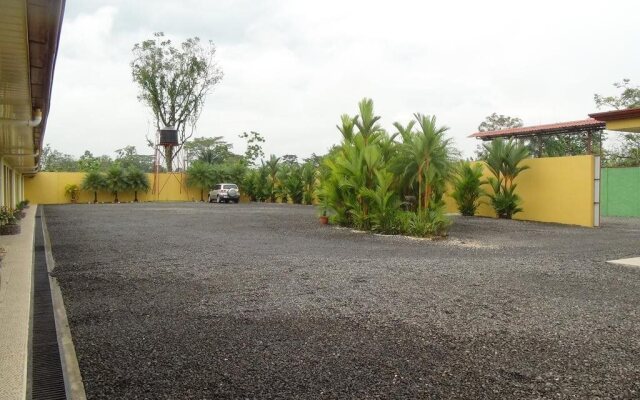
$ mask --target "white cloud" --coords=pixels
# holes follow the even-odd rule
[[[244,148],[237,134],[254,129],[267,136],[266,153],[297,154],[321,153],[340,139],[335,126],[341,113],[355,113],[359,98],[372,97],[387,129],[396,119],[405,122],[415,111],[436,115],[440,123],[448,125],[459,147],[469,156],[477,144],[467,137],[487,115],[497,112],[521,117],[528,124],[586,118],[594,109],[592,93],[612,92],[611,83],[626,76],[639,82],[640,53],[634,51],[640,38],[634,19],[640,8],[634,1],[615,1],[605,4],[594,1],[483,2],[347,1],[302,2],[298,1],[188,1],[179,3],[154,1],[96,1],[68,3],[54,85],[53,106],[45,140],[62,151],[78,154],[87,148],[100,155],[132,143],[144,150],[149,112],[136,99],[137,90],[130,77],[129,64],[133,44],[151,36],[152,31],[162,31],[178,40],[197,35],[218,44],[218,60],[226,76],[210,95],[198,126],[198,136],[225,136],[239,152]]]

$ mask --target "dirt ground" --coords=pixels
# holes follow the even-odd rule
[[[640,269],[609,265],[604,261],[640,255],[640,219],[607,219],[599,229],[477,218],[455,217],[449,240],[433,241],[376,235],[319,225],[312,207],[269,204],[146,204],[121,204],[45,206],[45,214],[57,266],[54,273],[60,280],[88,398],[250,398],[314,399],[319,398],[519,398],[640,398]]]

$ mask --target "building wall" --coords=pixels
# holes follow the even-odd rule
[[[606,129],[609,130],[621,131],[632,132],[640,132],[640,118],[624,118],[626,119],[615,120],[606,122]]]
[[[629,168],[602,168],[601,199],[601,208],[602,216],[615,216],[640,217],[640,167],[633,167]]]
[[[515,215],[513,219],[546,222],[586,226],[590,227],[594,226],[594,192],[595,160],[592,155],[584,156],[541,158],[528,159],[523,162],[531,168],[521,173],[515,182],[518,186],[516,192],[522,199],[522,207],[524,211]],[[489,199],[485,196],[483,200],[488,204],[482,204],[478,211],[480,216],[496,217],[495,213],[489,204]],[[447,210],[451,212],[457,212],[457,205],[451,197],[446,196]],[[491,176],[490,171],[485,167],[485,178]],[[484,190],[491,191],[490,187],[486,185]]]

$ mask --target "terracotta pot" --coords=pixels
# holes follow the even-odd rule
[[[319,219],[320,223],[324,225],[328,224],[328,217],[326,216],[320,216]]]
[[[20,225],[14,224],[10,224],[8,225],[4,225],[0,226],[0,235],[13,235],[18,234],[21,232]]]

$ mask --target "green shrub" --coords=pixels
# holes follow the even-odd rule
[[[511,219],[513,215],[524,210],[520,206],[520,198],[514,193],[517,186],[514,182],[518,175],[529,167],[520,163],[530,156],[526,148],[512,140],[508,141],[499,138],[494,140],[489,144],[485,144],[484,147],[487,153],[486,159],[486,163],[493,176],[487,180],[493,190],[493,194],[488,194],[491,200],[491,204],[499,218]]]
[[[454,190],[451,195],[457,203],[459,212],[465,216],[474,216],[480,203],[480,198],[486,193],[480,186],[488,182],[482,179],[483,169],[481,164],[472,164],[467,161],[462,161],[458,166],[453,181]]]

